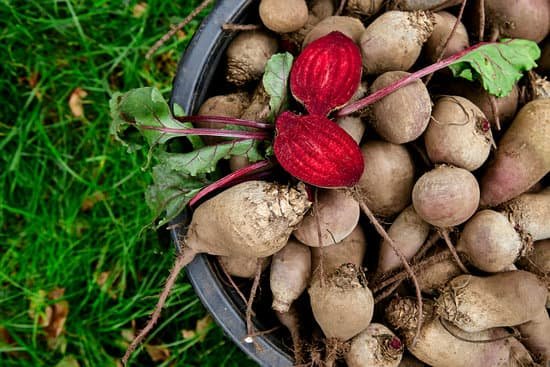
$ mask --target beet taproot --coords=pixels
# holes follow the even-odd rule
[[[429,123],[432,110],[432,103],[427,88],[421,80],[418,80],[403,87],[378,101],[371,106],[370,122],[378,134],[385,140],[395,144],[403,144],[417,139],[425,130]],[[380,75],[373,83],[371,87],[371,92],[375,92],[394,83],[410,74],[402,71],[391,71]]]
[[[433,110],[432,117],[424,136],[426,151],[431,161],[435,163],[446,163],[472,171],[478,169],[488,158],[493,140],[489,122],[481,110],[467,99],[456,96],[446,96],[437,100]]]
[[[241,86],[254,80],[258,80],[262,75],[265,69],[266,64],[270,57],[276,52],[278,47],[276,39],[267,33],[262,31],[243,31],[230,44],[226,52],[227,62],[227,66],[226,79],[237,86]]]
[[[538,99],[528,103],[519,111],[511,125],[502,138],[499,143],[495,158],[490,164],[481,181],[481,204],[487,206],[496,206],[517,196],[526,191],[550,171],[550,127],[550,99]]]
[[[394,215],[402,211],[411,202],[411,193],[414,183],[414,178],[415,170],[411,155],[404,146],[381,141],[368,141],[362,145],[361,149],[363,156],[365,162],[369,162],[365,166],[357,186],[359,190],[361,198],[373,212],[374,214],[387,217]]]
[[[326,279],[322,279],[319,272],[315,273],[308,291],[310,298],[313,315],[326,337],[346,341],[352,338],[368,327],[372,319],[374,307],[374,302],[372,294],[366,283],[365,275],[354,264],[344,264],[333,273],[326,275]]]
[[[279,312],[288,312],[291,304],[297,299],[306,288],[309,283],[311,275],[311,255],[309,247],[302,244],[295,240],[290,239],[284,247],[272,256],[270,272],[270,286],[273,296],[272,308]]]
[[[422,11],[416,12],[388,11],[377,18],[365,29],[360,41],[362,54],[363,66],[366,74],[378,74],[389,71],[405,71],[411,68],[419,56],[423,45],[433,31],[434,20],[432,15]]]
[[[324,190],[319,190],[317,200],[310,215],[305,216],[304,218],[294,231],[293,234],[299,241],[310,247],[330,246],[343,240],[356,228],[360,215],[360,211],[359,204],[347,190],[343,189],[328,189]],[[319,243],[319,236],[318,229],[320,229],[321,235],[321,243]]]
[[[275,32],[282,33],[286,33],[296,31],[305,25],[308,19],[308,8],[305,0],[261,0],[259,7],[259,15],[264,25],[269,29]]]
[[[439,227],[450,227],[458,225],[465,222],[474,214],[478,207],[479,201],[479,186],[474,176],[468,171],[464,169],[450,166],[441,165],[421,176],[415,184],[412,193],[412,199],[414,208],[420,217],[432,225]]]

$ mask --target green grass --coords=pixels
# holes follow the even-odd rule
[[[173,248],[150,231],[139,236],[140,229],[152,219],[142,197],[151,176],[141,171],[143,156],[129,155],[108,136],[108,99],[113,92],[146,85],[155,86],[168,95],[178,59],[199,21],[192,22],[185,30],[185,36],[168,41],[150,62],[143,59],[147,50],[170,26],[183,18],[199,1],[148,0],[146,12],[138,17],[132,15],[136,1],[78,0],[0,0],[0,88],[3,97],[0,108],[0,366],[115,366],[127,343],[123,336],[134,320],[142,326],[153,306],[173,259]],[[168,345],[170,358],[155,363],[143,349],[133,360],[133,366],[233,366],[254,365],[212,324],[206,328],[204,341],[198,337],[184,338],[181,331],[195,328],[195,322],[207,314],[183,276],[173,293],[160,324],[146,342]],[[47,293],[61,287],[70,310],[62,334],[56,339],[49,338],[40,323],[49,306],[61,304],[48,298]],[[74,117],[67,101],[76,87],[85,90],[84,117]]]

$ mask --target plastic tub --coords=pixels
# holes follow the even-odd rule
[[[217,2],[209,16],[200,25],[178,65],[178,71],[173,83],[171,102],[181,106],[189,113],[195,113],[205,98],[211,85],[216,79],[216,70],[222,59],[223,53],[234,34],[222,31],[221,27],[225,22],[238,23],[243,21],[257,9],[253,0],[225,0]],[[215,260],[207,256],[200,255],[186,268],[188,277],[203,304],[229,337],[247,354],[261,366],[292,366],[293,360],[290,349],[284,345],[284,331],[280,330],[267,335],[254,337],[259,348],[244,341],[246,334],[245,313],[246,305],[231,288],[223,283],[221,273]],[[260,317],[254,320],[257,330],[267,330],[278,324],[272,312],[261,313],[262,309],[269,309],[269,305],[260,305],[255,309]],[[172,238],[177,245],[176,237],[184,235],[185,226],[180,226],[171,230]],[[183,213],[175,223],[185,223],[187,218]]]

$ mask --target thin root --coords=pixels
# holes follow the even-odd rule
[[[449,251],[445,251],[425,259],[421,262],[412,266],[413,271],[417,272],[423,269],[428,266],[435,264],[453,257]],[[389,286],[396,282],[406,279],[410,276],[410,273],[405,270],[400,272],[387,278],[372,286],[372,292],[376,293]]]
[[[321,287],[325,287],[325,283],[324,264],[323,266],[324,258],[324,252],[322,238],[322,232],[320,222],[319,213],[318,206],[319,208],[318,199],[318,189],[315,189],[314,199],[315,201],[313,205],[313,214],[315,218],[317,232],[319,249],[320,249],[320,258],[319,265],[318,270],[319,268],[320,283]]]
[[[185,19],[174,27],[168,32],[159,39],[149,50],[146,55],[146,59],[150,59],[153,54],[166,42],[179,31],[192,21],[196,16],[210,4],[214,0],[205,0],[194,9]]]
[[[461,260],[449,236],[449,230],[446,228],[441,228],[443,229],[439,229],[439,231],[455,261],[463,273],[467,274],[471,274],[470,273],[465,266]]]
[[[374,299],[375,304],[390,296],[402,283],[405,279],[400,279],[393,284],[381,293],[377,295]]]
[[[251,338],[254,343],[255,341],[254,337],[256,334],[252,321],[252,312],[253,314],[252,306],[259,286],[262,269],[262,263],[263,259],[258,259],[258,261],[255,276],[247,303],[246,316],[247,338]],[[255,342],[255,346],[258,347],[258,346]]]
[[[478,0],[479,23],[479,27],[478,31],[479,37],[478,41],[482,43],[484,39],[485,27],[486,20],[485,17],[485,9],[484,0]]]
[[[496,102],[496,98],[492,95],[488,95],[489,100],[494,119],[495,125],[496,125],[496,129],[499,131],[501,130],[501,126],[500,122],[498,106]]]
[[[126,365],[130,357],[137,347],[153,328],[159,318],[166,301],[174,286],[178,276],[182,269],[194,259],[196,252],[189,248],[184,248],[183,252],[177,256],[176,260],[170,272],[165,285],[160,295],[156,306],[149,320],[144,328],[139,333],[130,344],[121,360],[123,365]]]
[[[423,316],[422,297],[418,280],[403,253],[397,246],[393,240],[388,234],[365,203],[360,198],[359,192],[358,192],[356,187],[354,194],[362,210],[374,226],[376,230],[383,239],[387,241],[401,261],[406,271],[410,276],[415,288],[418,306],[418,323],[416,332],[412,342],[413,347],[415,345],[422,326]]]
[[[460,23],[463,15],[467,0],[462,0],[462,2],[461,7],[456,20],[451,31],[444,44],[437,58],[436,63],[442,60],[446,50]],[[431,74],[426,78],[425,85],[427,86],[432,78],[433,74]]]
[[[490,343],[510,338],[517,338],[521,337],[519,331],[514,328],[510,328],[513,332],[509,334],[494,338],[490,339],[469,339],[457,334],[455,331],[451,330],[451,326],[447,323],[449,322],[440,317],[438,317],[440,323],[446,331],[454,337],[462,341],[473,343]]]
[[[337,10],[335,14],[335,16],[337,16],[341,15],[344,10],[345,6],[346,6],[347,0],[340,0],[340,4],[338,9]]]
[[[418,263],[424,256],[437,242],[441,237],[441,236],[439,232],[435,232],[430,235],[430,236],[421,247],[414,256],[412,260],[412,264]]]
[[[231,286],[236,292],[246,305],[248,302],[246,298],[229,273],[221,261],[217,261],[227,279]]]

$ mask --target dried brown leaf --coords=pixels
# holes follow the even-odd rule
[[[75,357],[71,355],[67,355],[69,356],[66,356],[55,365],[55,367],[80,367],[80,365]]]
[[[46,306],[46,300],[47,292],[44,290],[39,290],[36,295],[32,297],[29,307],[28,314],[31,319],[37,318],[38,326],[46,327],[50,324],[53,312],[52,306]]]
[[[110,298],[114,299],[118,298],[117,297],[116,293],[112,290],[112,286],[113,286],[115,280],[112,280],[109,285],[108,281],[111,274],[109,271],[104,271],[99,274],[96,278],[96,284],[100,287],[103,292],[107,292]]]
[[[106,197],[104,193],[100,191],[95,191],[94,193],[84,199],[81,205],[81,211],[85,212],[89,211],[99,202],[103,201],[107,198]]]
[[[187,35],[183,30],[179,30],[176,32],[176,36],[178,40],[183,40]]]
[[[49,324],[45,328],[46,333],[48,339],[55,339],[59,337],[64,331],[64,327],[68,316],[69,310],[69,302],[65,300],[61,300],[50,306],[52,310],[51,318]],[[63,297],[65,289],[63,288],[56,288],[48,293],[48,298],[51,300],[57,300]]]
[[[138,18],[142,17],[147,10],[148,5],[144,2],[140,2],[133,7],[132,11],[132,15],[134,18]]]
[[[198,337],[201,342],[204,341],[208,331],[213,322],[212,318],[209,314],[204,317],[196,322],[195,330],[184,330],[181,332],[183,339],[190,339]]]
[[[145,347],[146,350],[153,362],[155,362],[164,361],[170,357],[170,350],[164,345],[154,345],[146,344]]]
[[[78,87],[73,90],[70,96],[69,101],[69,106],[72,113],[74,117],[79,118],[84,116],[84,112],[82,100],[89,94],[83,89]]]

